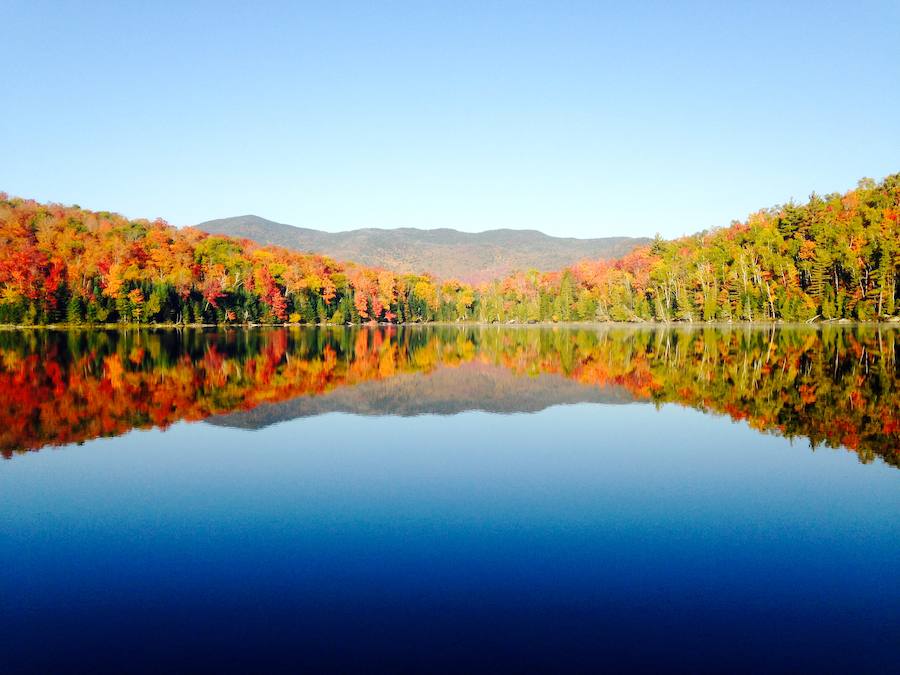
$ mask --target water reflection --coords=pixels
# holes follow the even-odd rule
[[[208,420],[216,424],[256,428],[287,419],[336,411],[379,415],[452,414],[473,408],[497,412],[530,412],[563,402],[670,402],[742,420],[758,431],[808,439],[813,446],[849,447],[866,463],[879,456],[895,467],[900,459],[900,383],[896,368],[900,342],[897,331],[878,327],[802,329],[608,327],[574,328],[471,326],[401,328],[306,328],[204,331],[45,331],[0,333],[0,449],[4,455],[121,434],[133,428],[164,427],[181,420]]]

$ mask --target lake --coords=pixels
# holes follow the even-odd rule
[[[435,326],[413,327],[0,332],[0,555],[1,671],[220,669],[590,669],[887,671],[900,661],[900,331],[882,327],[584,327]]]

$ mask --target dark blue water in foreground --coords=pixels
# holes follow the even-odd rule
[[[609,669],[831,671],[890,671],[900,660],[900,472],[880,459],[862,465],[855,454],[762,434],[730,419],[675,405],[576,403],[529,413],[497,414],[482,412],[406,417],[332,413],[293,419],[254,430],[190,422],[16,456],[0,463],[0,672],[196,670]]]
[[[94,670],[118,662],[159,668],[352,666],[393,668],[406,665],[550,667],[558,665],[703,668],[886,668],[896,664],[900,606],[900,494],[897,470],[882,464],[862,465],[849,453],[827,450],[815,452],[685,408],[583,404],[520,415],[463,414],[451,417],[365,418],[336,414],[294,421],[252,432],[194,424],[88,442],[80,448],[31,454],[0,465],[3,659],[10,668]]]

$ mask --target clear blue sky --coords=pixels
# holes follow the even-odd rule
[[[730,3],[418,2],[302,3],[54,2],[5,0],[2,11],[0,122],[0,191],[188,225],[210,218],[252,213],[283,222],[331,230],[368,226],[452,227],[473,231],[497,227],[534,228],[564,236],[681,234],[728,223],[762,206],[853,187],[861,176],[881,177],[900,170],[900,3]]]

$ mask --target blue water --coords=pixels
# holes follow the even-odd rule
[[[0,463],[0,610],[0,671],[195,670],[613,669],[889,671],[900,661],[900,471],[879,460],[862,465],[854,454],[760,433],[730,419],[672,405],[580,403],[527,414],[469,413],[408,417],[327,414],[284,422],[253,431],[192,422],[18,456]]]

